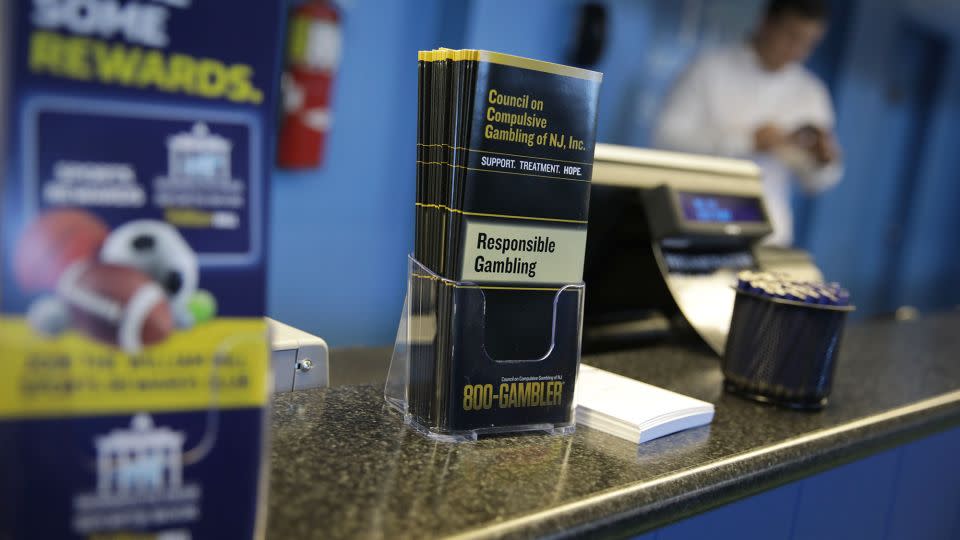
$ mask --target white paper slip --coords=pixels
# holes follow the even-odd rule
[[[713,404],[699,400],[587,365],[581,364],[576,386],[576,419],[577,423],[635,442],[641,443],[680,431],[708,424],[712,421],[714,414]]]

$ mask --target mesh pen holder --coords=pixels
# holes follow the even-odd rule
[[[738,289],[722,365],[726,390],[751,399],[797,409],[820,409],[826,405],[830,394],[838,350],[846,317],[855,307],[812,304],[785,299],[768,297]]]
[[[446,279],[432,272],[414,258],[409,256],[407,292],[384,393],[387,404],[401,413],[406,423],[430,438],[446,441],[469,441],[488,434],[537,431],[558,434],[570,433],[575,429],[574,390],[580,358],[584,284],[521,287],[489,286]],[[538,352],[515,358],[508,355],[511,350]]]

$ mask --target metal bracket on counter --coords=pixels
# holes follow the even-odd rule
[[[318,337],[283,323],[267,318],[271,336],[271,367],[273,375],[275,393],[329,386],[329,350],[325,341]]]

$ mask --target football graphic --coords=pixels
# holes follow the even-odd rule
[[[175,228],[167,223],[155,220],[136,220],[127,223],[112,231],[106,239],[100,252],[100,258],[103,262],[136,268],[150,276],[165,290],[178,327],[189,328],[196,322],[189,308],[191,299],[197,291],[199,276],[197,257],[189,245]]]
[[[14,265],[15,279],[26,293],[48,293],[35,299],[27,310],[27,321],[39,335],[55,337],[72,328],[95,340],[113,345],[128,353],[138,353],[145,347],[162,342],[178,328],[186,328],[216,317],[216,301],[208,292],[198,289],[199,271],[197,256],[175,227],[158,220],[137,220],[126,223],[111,231],[96,215],[81,210],[59,209],[44,212],[25,229],[17,244]]]
[[[25,292],[34,293],[54,290],[61,274],[72,264],[81,260],[87,260],[95,258],[109,232],[108,227],[97,217],[86,211],[71,209],[59,209],[45,212],[30,224],[20,237],[15,249],[14,260],[14,276],[18,284]]]
[[[175,326],[170,307],[163,289],[149,276],[134,268],[92,261],[74,263],[62,276],[57,286],[59,299],[64,303],[70,314],[71,325],[96,340],[117,346],[129,353],[138,353],[143,347],[161,342],[173,332]]]

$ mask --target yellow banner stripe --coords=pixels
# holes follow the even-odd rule
[[[141,411],[171,411],[205,409],[210,407],[229,408],[260,407],[266,404],[270,394],[269,350],[266,322],[261,318],[219,319],[201,324],[192,329],[176,332],[161,344],[146,348],[142,353],[131,356],[109,345],[98,343],[73,330],[51,340],[35,333],[22,318],[2,317],[0,321],[0,419],[14,417],[66,417],[105,414],[125,414]]]

